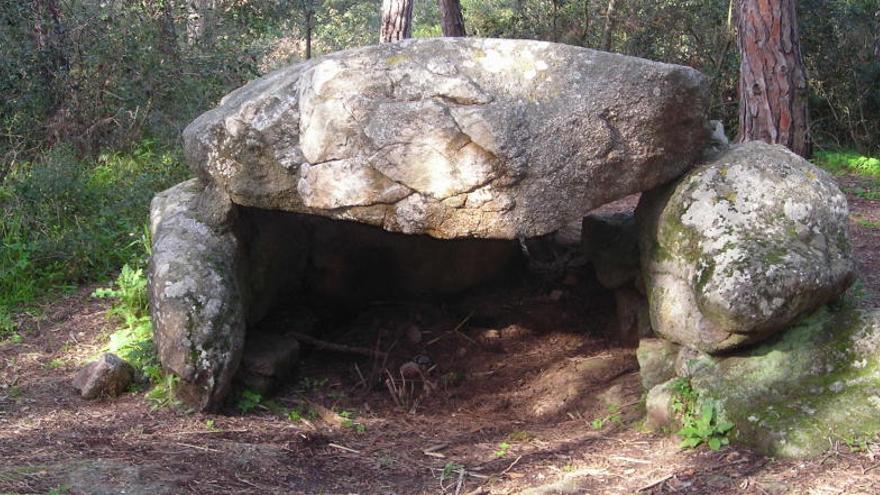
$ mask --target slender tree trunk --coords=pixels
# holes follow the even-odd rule
[[[312,38],[314,11],[314,0],[303,0],[301,1],[305,23],[305,34],[306,38],[305,51],[305,59],[310,59],[312,56]]]
[[[875,26],[874,51],[874,55],[878,62],[880,62],[880,9],[875,14]]]
[[[166,0],[161,3],[160,21],[161,39],[160,50],[174,59],[177,59],[178,54],[177,47],[177,34],[174,17],[174,6],[172,0]]]
[[[441,24],[443,36],[448,37],[462,37],[466,36],[464,21],[461,8],[460,0],[438,0],[439,8],[441,16]]]
[[[380,33],[380,42],[390,42],[397,41],[411,37],[413,5],[413,0],[383,0],[382,7],[382,15]]]
[[[39,69],[42,76],[44,87],[48,94],[51,112],[55,111],[60,106],[62,90],[59,86],[64,80],[63,76],[66,72],[68,67],[68,61],[64,51],[65,39],[65,30],[59,5],[58,0],[33,0],[32,5],[35,20],[33,30],[35,41],[40,57]]]
[[[738,20],[739,44],[741,59],[740,82],[739,141],[760,140],[775,144],[782,144],[801,156],[809,157],[811,150],[807,106],[807,87],[805,70],[800,50],[795,5],[795,0],[740,0]]]
[[[608,2],[605,19],[605,25],[604,27],[601,45],[601,49],[605,51],[609,51],[611,47],[611,40],[615,25],[616,20],[615,16],[616,4],[617,0],[609,0]]]
[[[205,38],[210,39],[210,35],[216,4],[216,0],[187,0],[186,4],[187,16],[186,29],[187,43],[192,46]]]
[[[583,16],[582,27],[581,44],[586,47],[587,44],[591,20],[591,9],[590,0],[583,0]]]
[[[551,0],[552,6],[552,31],[551,38],[552,36],[552,41],[557,42],[559,41],[558,22],[558,0]]]

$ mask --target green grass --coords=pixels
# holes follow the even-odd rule
[[[860,218],[856,220],[857,225],[864,228],[871,229],[880,229],[880,221]]]
[[[176,153],[147,140],[132,151],[105,153],[92,160],[79,160],[69,148],[58,146],[47,152],[37,161],[17,165],[0,187],[0,323],[0,339],[15,331],[12,315],[28,308],[38,299],[73,288],[86,281],[104,280],[127,263],[135,265],[143,258],[142,231],[148,212],[148,205],[154,193],[184,179],[187,173]]]
[[[880,158],[876,157],[865,156],[853,151],[839,151],[822,151],[816,152],[813,160],[816,165],[834,174],[853,174],[865,177],[871,177],[880,180]]]

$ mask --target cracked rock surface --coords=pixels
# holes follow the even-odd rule
[[[202,115],[183,132],[188,163],[202,179],[223,191],[238,205],[311,214],[366,223],[391,231],[445,238],[472,237],[509,239],[547,234],[596,207],[632,193],[653,189],[686,171],[700,155],[709,137],[707,120],[708,84],[694,69],[569,46],[536,41],[444,38],[391,43],[340,52],[285,68],[254,81],[225,97],[217,108]]]

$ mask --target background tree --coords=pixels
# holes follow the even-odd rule
[[[602,38],[601,49],[606,51],[610,50],[612,35],[614,31],[616,22],[616,0],[608,0],[605,16],[605,21]]]
[[[760,140],[775,144],[782,144],[801,156],[809,157],[811,150],[807,106],[807,83],[798,34],[795,0],[740,0],[738,22],[739,44],[741,57],[739,91],[740,101],[738,141]]]
[[[397,41],[412,37],[413,0],[383,0],[382,5],[382,14],[380,32],[380,42],[390,42]]]
[[[461,37],[466,36],[465,26],[460,0],[438,0],[441,20],[441,25],[443,36],[450,37]]]

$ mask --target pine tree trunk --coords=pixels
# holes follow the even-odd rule
[[[811,149],[807,109],[807,87],[805,70],[800,50],[795,5],[795,0],[740,0],[738,20],[739,44],[741,59],[740,82],[739,141],[760,140],[775,144],[782,144],[801,156],[809,157]]]
[[[441,24],[443,36],[448,37],[462,37],[466,36],[464,21],[461,8],[460,0],[438,0],[439,8],[441,16]]]
[[[397,41],[411,37],[411,31],[413,7],[413,0],[383,0],[382,7],[382,15],[380,33],[380,42],[390,42]]]
[[[611,40],[613,32],[615,28],[615,20],[616,0],[609,0],[608,2],[605,19],[605,24],[602,37],[601,49],[605,51],[609,51],[611,47]]]
[[[583,18],[581,28],[582,26],[581,43],[582,46],[587,46],[587,41],[588,41],[591,18],[591,9],[590,0],[583,0]]]
[[[305,23],[304,29],[305,33],[305,59],[311,59],[312,55],[312,39],[313,31],[314,5],[313,0],[301,0],[301,4]]]
[[[877,61],[880,62],[880,9],[875,14],[875,24],[874,55]]]

